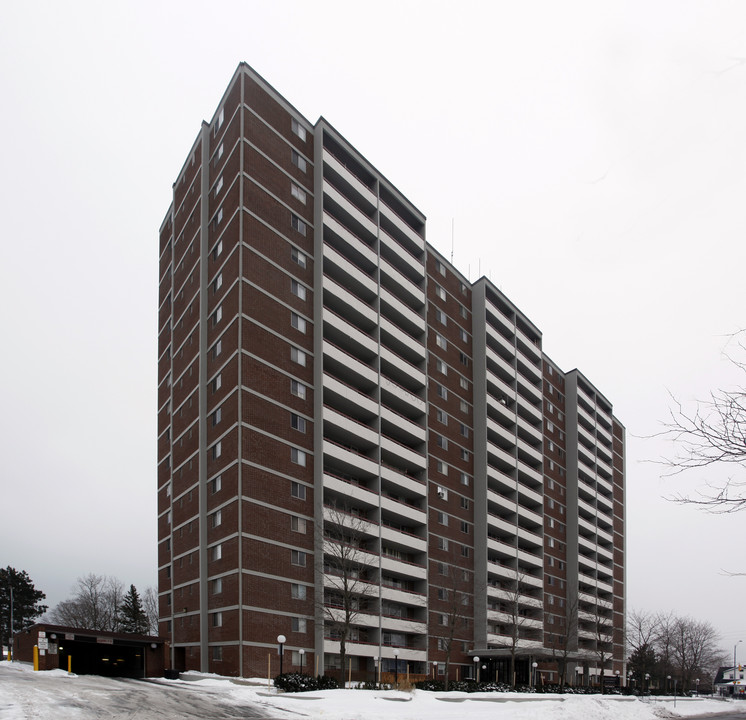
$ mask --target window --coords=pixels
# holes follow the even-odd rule
[[[222,273],[219,273],[216,277],[214,282],[213,289],[214,293],[218,292],[222,286],[223,282]]]
[[[219,193],[222,188],[224,183],[222,174],[218,180],[215,186],[214,191],[214,196],[216,197]]]
[[[223,621],[222,612],[215,612],[211,614],[211,623],[212,627],[222,627]]]
[[[212,594],[220,594],[222,591],[222,578],[217,578],[212,581]]]
[[[306,287],[297,281],[293,279],[291,282],[291,293],[297,297],[302,300],[306,300]]]
[[[306,586],[293,583],[291,585],[291,598],[295,599],[306,600]]]
[[[223,314],[222,309],[222,305],[219,305],[215,311],[213,315],[213,326],[217,325],[222,319]]]
[[[296,430],[304,434],[306,430],[306,419],[294,413],[291,413],[291,427]]]
[[[212,425],[215,426],[221,421],[222,417],[222,408],[217,408],[214,412],[212,416]]]
[[[215,344],[212,349],[212,355],[213,359],[217,358],[221,353],[222,349],[222,339],[219,339]]]
[[[460,426],[460,434],[468,439],[469,435],[469,429],[465,424],[461,423]]]
[[[306,333],[306,320],[297,314],[293,312],[291,314],[291,326],[297,330],[302,333]]]
[[[465,343],[468,343],[468,335],[467,331],[462,328],[459,329],[460,337],[461,341]]]
[[[448,473],[448,468],[447,464],[442,461],[437,461],[436,465],[437,469],[437,470],[440,474],[447,475]]]
[[[218,114],[214,127],[214,134],[215,136],[222,125],[224,121],[224,108],[221,108]]]
[[[465,400],[461,399],[460,402],[460,409],[462,413],[468,413],[468,404]]]
[[[436,370],[442,374],[447,375],[447,366],[445,362],[439,359],[436,359]]]
[[[224,153],[224,145],[221,141],[221,143],[218,148],[214,155],[213,164],[215,166],[216,166],[222,157]]]
[[[218,510],[211,515],[211,527],[215,528],[222,524],[222,511]]]
[[[215,247],[213,251],[213,259],[217,259],[220,255],[222,253],[223,247],[223,239],[219,240]]]
[[[297,151],[291,149],[291,160],[292,164],[296,166],[301,172],[305,173],[307,168],[306,161]]]
[[[437,546],[439,550],[442,550],[447,551],[448,549],[448,541],[447,539],[442,537],[438,537],[437,540]]]
[[[302,567],[306,567],[306,553],[302,551],[295,550],[291,550],[291,564],[297,566]]]
[[[447,318],[446,313],[439,309],[436,309],[435,314],[436,314],[436,318],[443,326],[447,325]]]
[[[303,500],[307,499],[306,498],[306,487],[298,482],[291,481],[291,497]]]
[[[212,547],[212,560],[215,561],[222,559],[222,546],[223,545],[219,544]]]
[[[449,572],[448,571],[448,566],[444,563],[438,563],[439,574],[443,576],[448,576]]]
[[[299,186],[294,183],[291,183],[291,195],[297,199],[305,205],[307,196],[305,191],[300,188]]]
[[[461,521],[460,526],[461,532],[467,534],[469,534],[469,526],[467,522],[465,521]]]
[[[448,647],[448,642],[446,638],[440,637],[438,639],[438,650],[441,651],[447,651]]]
[[[446,293],[444,289],[444,288],[437,284],[435,284],[435,293],[437,297],[444,301],[446,300]]]
[[[214,661],[219,662],[223,660],[222,651],[222,646],[211,646],[211,659]]]
[[[445,265],[441,262],[436,260],[436,268],[439,273],[444,276],[446,275],[446,270]]]
[[[302,534],[306,534],[306,519],[295,516],[291,516],[291,530]]]
[[[448,515],[442,511],[438,511],[437,514],[437,520],[439,524],[446,526],[448,526]]]
[[[447,400],[448,395],[447,390],[445,387],[437,383],[435,385],[436,393],[438,396],[445,400]]]
[[[222,441],[219,441],[213,446],[212,451],[212,455],[213,459],[215,459],[219,458],[222,454]]]
[[[302,252],[295,248],[291,248],[291,259],[301,267],[304,268],[306,267],[306,255]]]
[[[222,479],[221,475],[216,476],[211,482],[211,490],[212,494],[218,493],[222,488]]]
[[[293,617],[291,620],[291,632],[306,633],[307,631],[307,622],[305,618],[301,618]]]
[[[461,459],[466,462],[468,462],[470,458],[468,450],[462,448],[461,451]]]
[[[291,118],[291,126],[293,133],[298,136],[300,140],[305,141],[306,139],[306,131],[305,127],[300,124],[295,118]]]
[[[460,311],[460,315],[466,320],[468,316],[466,307],[462,305],[459,306]]]
[[[212,382],[212,387],[213,393],[220,389],[222,385],[222,375],[219,373],[220,374],[216,375]]]
[[[468,390],[469,387],[467,378],[461,377],[459,379],[459,384],[462,389],[467,390]]]
[[[298,381],[294,380],[291,380],[291,394],[302,399],[306,399],[306,386]]]
[[[443,349],[447,349],[447,342],[444,336],[439,333],[435,333],[435,341],[437,346]]]
[[[469,359],[467,355],[465,353],[461,352],[459,354],[459,359],[461,363],[462,364],[467,367],[468,367],[469,363]]]
[[[443,588],[438,588],[437,592],[437,596],[438,600],[442,601],[446,601],[447,599],[447,591]]]
[[[297,216],[291,213],[291,227],[305,237],[307,227],[306,223]]]
[[[213,229],[215,229],[219,226],[222,221],[223,217],[223,208],[221,207],[216,213],[213,217],[211,223]]]
[[[469,546],[465,545],[462,545],[461,549],[461,553],[462,557],[468,558],[470,555],[470,550]]]
[[[444,411],[440,409],[436,409],[436,417],[437,421],[445,425],[447,425],[448,421],[448,417],[445,411]]]
[[[469,486],[470,484],[470,478],[468,474],[462,472],[461,475],[461,484],[465,486]]]
[[[291,347],[291,360],[296,363],[300,365],[305,367],[306,363],[306,356],[305,352],[295,347]]]
[[[449,449],[448,448],[448,440],[444,436],[437,434],[435,440],[436,438],[436,445],[441,448],[445,450]]]
[[[298,448],[291,448],[291,461],[295,464],[305,467],[306,465],[306,453]]]
[[[461,496],[460,500],[460,504],[461,508],[466,509],[470,508],[469,507],[469,500],[467,497]]]
[[[459,284],[461,294],[466,295],[467,293],[467,287],[466,285],[462,280]]]

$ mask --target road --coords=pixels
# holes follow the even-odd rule
[[[225,690],[213,690],[204,687],[192,689],[188,684],[168,685],[135,680],[107,678],[96,676],[68,677],[62,674],[22,672],[4,667],[0,666],[0,717],[4,720],[96,720],[103,718],[118,720],[187,720],[194,717],[203,720],[265,720],[288,715],[280,711],[274,715],[266,707],[256,704],[226,702]]]

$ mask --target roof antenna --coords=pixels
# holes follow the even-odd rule
[[[452,219],[452,240],[451,255],[450,259],[451,265],[453,265],[454,245],[454,225],[455,221],[453,217]]]

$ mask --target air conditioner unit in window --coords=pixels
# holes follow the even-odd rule
[[[438,486],[436,490],[438,497],[442,499],[447,499],[448,494],[446,489],[442,487]]]

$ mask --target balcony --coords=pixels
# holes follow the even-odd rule
[[[358,326],[369,332],[373,332],[378,322],[377,312],[368,304],[326,274],[323,279],[324,305],[343,317],[350,319]]]
[[[331,200],[333,204],[340,208],[346,220],[351,220],[356,230],[360,229],[368,233],[372,239],[376,237],[377,233],[377,226],[375,222],[325,179],[323,187],[324,196],[324,208],[329,209],[328,201]]]
[[[327,340],[323,340],[323,347],[324,367],[333,372],[336,377],[351,385],[362,387],[370,391],[378,385],[378,373],[374,369],[346,351]]]
[[[427,381],[426,374],[416,366],[393,351],[382,345],[380,349],[381,365],[382,372],[397,383],[414,391],[418,390],[425,387]]]
[[[427,458],[422,454],[386,436],[381,436],[380,440],[381,446],[382,457],[397,458],[401,465],[394,460],[390,461],[397,467],[403,467],[409,470],[425,470],[427,466]]]
[[[363,424],[325,405],[323,412],[324,434],[339,439],[343,438],[346,444],[372,449],[378,445],[378,432]]]
[[[324,324],[324,337],[328,337],[334,344],[355,355],[370,362],[378,353],[378,347],[375,341],[341,316],[325,307],[322,316]]]
[[[382,465],[380,469],[380,474],[381,478],[392,486],[400,488],[403,492],[404,497],[424,497],[426,494],[426,487],[424,483],[409,475],[387,465]],[[387,498],[382,498],[382,503]]]
[[[409,548],[414,551],[423,553],[427,551],[427,542],[424,538],[389,527],[382,524],[380,530],[382,540],[386,540]]]
[[[425,332],[426,326],[425,318],[414,311],[403,302],[397,298],[394,294],[382,286],[380,291],[381,305],[381,313],[387,317],[399,326],[408,334],[414,337],[419,337]]]
[[[387,434],[402,442],[416,444],[425,443],[427,436],[427,429],[413,422],[404,416],[395,412],[387,407],[381,407],[381,418],[384,422],[389,423],[391,427],[386,428],[386,434]]]
[[[371,302],[376,296],[378,291],[376,283],[369,275],[329,244],[325,244],[323,249],[324,261],[324,273],[333,277],[361,297]]]
[[[323,151],[323,163],[328,166],[338,175],[374,210],[377,204],[377,195],[373,192],[343,164],[325,148]]]
[[[419,526],[424,526],[427,522],[427,517],[425,512],[419,508],[405,502],[384,495],[380,495],[380,504],[382,511],[382,521],[392,517],[397,518],[399,522],[403,521],[410,522],[414,525]],[[419,484],[418,490],[424,497],[425,489],[424,484]]]
[[[329,458],[333,460],[335,466],[343,468],[345,472],[354,473],[358,474],[363,473],[373,477],[378,475],[378,463],[361,454],[327,439],[324,439],[323,446],[323,452],[325,459]]]
[[[425,306],[425,292],[414,282],[391,263],[382,256],[380,261],[381,277],[381,284],[389,289],[411,308],[414,310],[418,310]]]
[[[406,358],[411,362],[416,364],[424,361],[426,357],[426,349],[423,341],[409,334],[392,322],[387,317],[381,316],[380,323],[381,338],[384,343],[398,354]]]
[[[383,215],[389,220],[416,251],[420,252],[424,250],[425,242],[423,238],[405,221],[391,208],[385,202],[381,201],[379,208]]]
[[[426,567],[401,560],[385,555],[381,555],[380,563],[382,571],[391,572],[406,577],[413,578],[421,580],[425,580],[427,574]]]
[[[423,261],[419,259],[406,250],[401,244],[382,228],[380,230],[380,238],[382,254],[400,272],[416,283],[421,282],[425,276],[425,269]]]
[[[378,415],[378,403],[357,389],[326,373],[323,376],[323,385],[324,401],[347,414],[355,414],[358,418],[365,415],[369,417]]]
[[[331,231],[332,239],[336,245],[343,249],[340,254],[346,257],[354,258],[355,265],[364,265],[373,270],[377,267],[378,261],[376,253],[370,248],[370,244],[359,237],[343,225],[335,218],[325,210],[323,216],[324,225],[326,230],[324,237],[327,238],[327,232]]]
[[[407,417],[417,417],[425,414],[426,410],[426,402],[422,399],[402,386],[381,375],[380,382],[381,395],[384,403]]]
[[[362,505],[368,508],[377,508],[379,504],[379,494],[343,478],[325,471],[323,480],[324,488],[337,495],[345,498],[349,498],[357,506]]]

